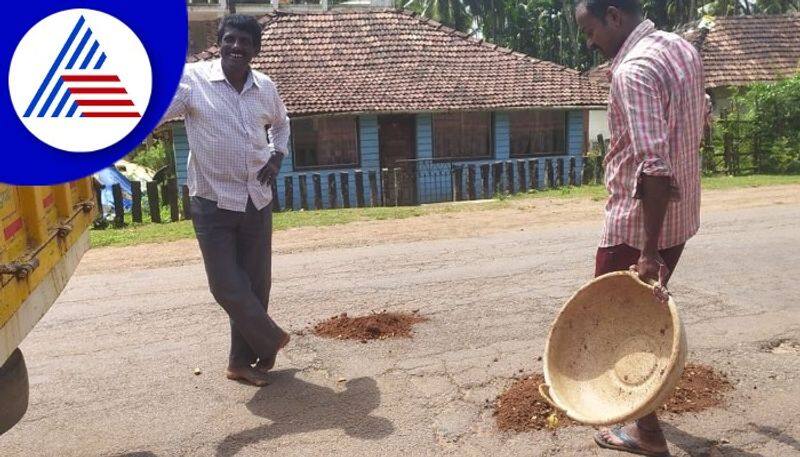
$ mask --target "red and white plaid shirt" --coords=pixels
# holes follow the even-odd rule
[[[606,169],[606,186],[610,194],[605,211],[605,223],[600,247],[626,244],[641,250],[644,245],[644,217],[638,189],[642,175],[671,177],[671,195],[657,247],[663,249],[683,243],[696,233],[699,227],[700,189],[700,161],[699,150],[708,108],[704,88],[702,62],[696,48],[677,35],[656,30],[651,21],[643,21],[628,37],[611,65],[611,87],[608,111],[611,145],[604,161]]]

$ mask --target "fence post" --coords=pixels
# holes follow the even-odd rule
[[[284,210],[289,211],[294,210],[293,185],[293,176],[286,176],[284,179]]]
[[[505,161],[506,181],[506,189],[509,194],[515,194],[515,187],[514,178],[515,174],[514,169],[514,161]]]
[[[564,160],[563,158],[558,158],[556,162],[556,170],[558,187],[562,187],[564,184],[564,175],[566,170]]]
[[[597,139],[598,139],[599,151],[600,154],[595,158],[593,169],[593,175],[595,184],[600,184],[604,179],[604,171],[603,164],[604,158],[606,154],[606,150],[605,141],[602,134],[598,134]]]
[[[350,202],[349,185],[349,172],[340,172],[340,183],[342,199],[344,208],[350,208],[351,206]]]
[[[190,200],[189,189],[187,185],[182,186],[182,196],[183,216],[184,220],[191,220],[192,217],[191,212],[191,205]],[[276,200],[276,195],[274,195],[272,200]]]
[[[370,203],[371,207],[375,207],[379,205],[379,198],[376,171],[372,170],[368,172],[368,178],[370,186]]]
[[[389,172],[389,168],[381,168],[381,194],[382,206],[390,206],[390,191]]]
[[[364,184],[363,179],[363,172],[360,170],[356,170],[354,173],[355,178],[356,194],[356,201],[357,207],[362,208],[365,206]]]
[[[115,214],[114,225],[117,228],[122,228],[124,225],[124,211],[122,191],[120,184],[113,184],[112,187],[112,192],[114,203],[114,210]]]
[[[489,181],[490,168],[490,164],[482,164],[480,167],[481,171],[482,191],[482,196],[485,200],[491,197]]]
[[[333,209],[337,207],[337,196],[336,177],[335,173],[331,172],[327,176],[329,208]]]
[[[493,195],[502,194],[504,190],[502,180],[502,162],[496,162],[492,163],[493,185]]]
[[[318,173],[313,173],[312,176],[313,187],[314,197],[314,209],[319,210],[323,208],[322,198],[321,183],[321,175]]]
[[[453,165],[451,169],[452,187],[452,195],[453,201],[460,201],[464,200],[463,185],[463,165]]]
[[[95,193],[95,197],[96,203],[98,210],[98,215],[104,218],[104,210],[102,204],[102,190],[106,187],[96,181],[97,180],[92,179],[93,188]]]
[[[476,188],[475,190],[476,182],[476,169],[475,165],[468,165],[467,170],[467,181],[466,181],[468,197],[469,200],[476,200]]]
[[[136,223],[142,223],[142,205],[141,207],[142,200],[141,181],[131,181],[132,205],[131,211],[132,217],[132,221]]]
[[[576,185],[575,178],[575,157],[570,157],[569,160],[569,185],[572,186]]]
[[[400,168],[396,167],[392,169],[393,200],[393,206],[398,206],[400,201]]]
[[[525,161],[521,160],[518,160],[517,163],[518,186],[518,191],[523,193],[527,192],[527,187],[525,165]]]
[[[146,187],[147,187],[148,198],[149,202],[149,209],[151,220],[152,222],[159,223],[161,222],[160,211],[160,207],[158,186],[158,182],[148,182]]]
[[[299,174],[298,178],[300,197],[300,207],[304,210],[308,210],[308,195],[307,182],[307,178],[305,174]]]
[[[529,173],[530,179],[530,188],[533,190],[539,190],[539,163],[537,159],[528,160]]]
[[[179,219],[179,205],[178,198],[177,179],[173,177],[168,179],[166,184],[167,188],[168,203],[170,208],[170,218],[171,222],[177,222]]]

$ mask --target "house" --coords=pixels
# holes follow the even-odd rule
[[[354,181],[398,167],[404,172],[403,184],[413,187],[405,200],[414,203],[452,200],[451,171],[454,165],[475,165],[478,181],[489,179],[493,190],[497,184],[480,166],[538,158],[536,174],[545,176],[544,159],[574,159],[579,173],[587,142],[586,130],[588,109],[604,107],[605,92],[575,70],[537,59],[476,39],[407,11],[371,9],[312,12],[271,12],[260,19],[264,27],[262,50],[252,65],[274,79],[287,107],[292,124],[290,155],[283,162],[277,194],[285,200],[287,179],[294,185],[313,180],[320,187],[347,172],[346,184],[351,190],[371,183]],[[188,151],[185,129],[179,121],[171,124],[177,176],[183,185]],[[191,57],[190,61],[216,58],[218,50],[214,47]],[[330,206],[329,185],[322,186],[324,207]],[[301,206],[299,191],[290,192],[295,209]],[[352,191],[349,203],[355,207],[356,197]],[[563,165],[564,183],[568,171]]]
[[[735,89],[759,82],[772,82],[797,73],[800,69],[800,13],[778,15],[750,15],[746,16],[708,17],[679,28],[676,32],[693,44],[700,52],[704,67],[706,91],[711,97],[715,115],[729,107],[729,100]],[[607,133],[605,110],[591,112],[589,132],[592,138],[598,133]],[[609,88],[608,71],[610,65],[607,61],[586,73],[593,82]]]

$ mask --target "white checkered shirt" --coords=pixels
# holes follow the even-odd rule
[[[271,156],[271,148],[286,156],[290,130],[290,126],[285,107],[273,82],[265,74],[252,70],[240,94],[224,77],[220,59],[187,65],[177,92],[163,120],[184,116],[190,151],[187,167],[189,194],[215,201],[220,209],[245,212],[249,196],[257,210],[266,207],[272,200],[271,188],[260,183],[256,176]],[[268,143],[266,126],[270,126]]]

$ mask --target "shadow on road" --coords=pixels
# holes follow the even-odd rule
[[[254,415],[269,419],[271,423],[229,435],[217,445],[216,453],[217,457],[230,457],[249,445],[291,434],[296,434],[329,429],[341,429],[349,436],[364,439],[380,439],[394,433],[394,426],[388,419],[370,415],[380,404],[380,392],[374,379],[365,377],[350,380],[343,384],[345,391],[336,391],[331,388],[320,386],[295,378],[296,369],[275,371],[271,376],[269,385],[258,390],[254,397],[247,403],[247,407]]]
[[[668,441],[681,449],[691,456],[707,456],[712,457],[721,455],[727,457],[766,457],[761,454],[748,452],[727,444],[723,445],[715,442],[706,438],[695,436],[679,429],[667,423],[662,422],[662,427]],[[714,448],[718,449],[719,453],[711,453]]]
[[[756,432],[774,440],[792,447],[796,450],[800,451],[800,443],[794,438],[786,434],[781,430],[777,428],[769,426],[762,426],[752,423],[747,424],[753,428]]]

